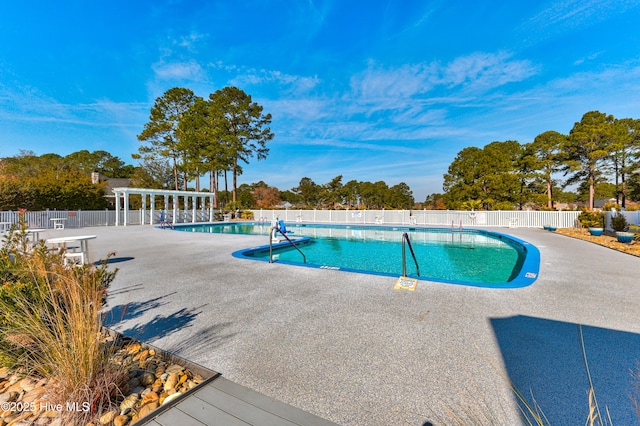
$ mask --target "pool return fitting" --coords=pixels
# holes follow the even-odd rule
[[[394,286],[394,289],[405,289],[411,291],[415,290],[417,286],[418,279],[406,277],[406,246],[408,246],[412,257],[416,266],[417,276],[420,276],[420,271],[418,263],[412,246],[410,240],[408,233],[404,232],[402,236],[402,259],[403,275],[399,277]]]

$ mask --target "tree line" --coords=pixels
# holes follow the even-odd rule
[[[174,186],[172,169],[160,161],[148,161],[139,166],[127,165],[120,158],[105,151],[93,151],[82,150],[65,156],[51,153],[38,156],[29,151],[21,151],[18,155],[0,159],[0,211],[24,208],[28,210],[60,209],[65,210],[90,210],[110,208],[105,196],[106,185],[104,181],[93,183],[90,174],[95,171],[104,177],[129,178],[132,187],[159,189],[170,189]],[[412,208],[415,203],[410,187],[404,182],[389,187],[385,181],[372,182],[350,181],[343,184],[341,175],[323,184],[318,184],[308,177],[303,177],[297,187],[282,191],[262,181],[256,183],[239,185],[236,191],[236,201],[232,201],[233,192],[226,190],[219,191],[220,207],[228,210],[258,208],[273,208],[287,204],[299,208],[368,208],[372,209],[391,208]],[[139,207],[140,202],[133,196],[131,200],[135,207]]]
[[[114,177],[130,177],[134,172],[134,166],[125,164],[122,160],[105,151],[94,151],[80,150],[64,157],[53,153],[36,156],[32,151],[21,151],[17,156],[0,159],[0,210],[16,210],[20,208],[31,210],[60,209],[103,209],[109,207],[105,196],[105,183],[93,184],[91,178],[91,171]]]
[[[526,204],[537,208],[552,209],[557,201],[575,201],[575,194],[564,192],[567,187],[577,185],[578,193],[584,194],[586,207],[594,209],[594,200],[599,196],[616,198],[618,204],[624,208],[630,197],[640,199],[640,120],[628,118],[619,119],[598,111],[591,111],[584,114],[581,121],[575,123],[568,135],[551,130],[536,136],[532,142],[521,144],[516,141],[492,142],[482,148],[468,147],[459,152],[444,175],[443,194],[430,194],[425,202],[434,208],[467,209],[475,208],[490,209],[522,209]]]

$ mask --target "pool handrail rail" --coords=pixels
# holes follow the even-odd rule
[[[407,232],[404,232],[402,238],[402,251],[403,273],[403,277],[406,277],[406,255],[405,242],[409,248],[415,264],[417,273],[417,276],[420,276],[420,272],[419,267],[409,236]]]
[[[275,232],[279,232],[303,257],[303,262],[306,263],[306,256],[298,246],[277,226],[274,226],[272,231],[269,235],[269,263],[273,263],[273,243]]]

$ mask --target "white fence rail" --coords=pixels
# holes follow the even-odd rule
[[[29,227],[34,228],[50,229],[54,227],[54,222],[50,219],[64,219],[64,228],[76,228],[98,226],[114,226],[116,222],[116,210],[77,211],[47,210],[49,211],[28,211],[24,213],[25,222]],[[194,218],[193,211],[177,210],[174,223],[200,223],[209,221],[209,211],[197,210]],[[151,210],[129,210],[127,225],[151,224]],[[19,222],[19,213],[15,211],[1,211],[0,216],[0,223],[15,224]],[[153,210],[153,224],[159,224],[165,214],[160,210]],[[124,223],[124,211],[120,210],[119,215],[119,223]],[[168,221],[173,222],[173,210],[166,215]]]
[[[424,225],[428,226],[467,227],[479,226],[496,227],[536,227],[551,226],[561,228],[577,226],[578,211],[478,211],[422,210],[261,210],[253,210],[255,220],[273,220],[277,218],[293,222],[359,224]],[[116,210],[84,211],[72,211],[50,210],[48,211],[28,211],[24,213],[27,226],[34,228],[53,228],[52,218],[65,218],[65,227],[74,228],[97,226],[115,226]],[[202,223],[210,221],[208,211],[197,210],[194,218],[192,210],[178,210],[174,221],[170,210],[168,220],[177,223]],[[129,210],[128,225],[150,224],[151,219],[149,210]],[[0,222],[16,224],[19,220],[19,213],[15,211],[2,211],[0,215]],[[631,212],[622,212],[630,224],[640,224],[640,210]],[[154,210],[153,224],[159,224],[164,213],[160,210]],[[611,213],[607,211],[607,224],[610,224]],[[120,211],[120,223],[124,222],[124,213]]]
[[[54,222],[50,219],[64,219],[64,227],[75,228],[93,226],[111,226],[115,224],[115,216],[116,212],[113,210],[79,211],[47,210],[45,211],[28,211],[24,213],[24,218],[27,225],[32,228],[41,228],[46,229],[53,228]],[[0,222],[15,223],[19,223],[19,213],[16,211],[2,211],[0,214]]]
[[[561,228],[573,227],[577,226],[578,211],[474,211],[428,210],[266,210],[253,210],[254,218],[270,221],[277,218],[287,221],[322,223],[375,224],[416,225],[466,227],[478,226],[499,227],[540,227],[549,226]]]

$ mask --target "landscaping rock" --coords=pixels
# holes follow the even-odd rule
[[[141,344],[139,343],[133,343],[129,345],[126,348],[127,353],[131,355],[137,354],[140,350],[141,348]]]
[[[27,403],[33,402],[40,399],[44,394],[46,389],[43,387],[36,387],[32,389],[32,390],[25,393],[22,398],[22,402]]]
[[[113,421],[118,414],[116,411],[108,411],[108,412],[99,417],[99,423],[102,425],[107,425]]]
[[[17,400],[20,394],[19,392],[13,391],[5,391],[5,393],[0,394],[0,403],[12,402]]]
[[[175,392],[167,396],[163,399],[162,404],[162,405],[166,404],[170,402],[182,394],[178,392]]]
[[[153,384],[155,382],[156,378],[154,374],[149,372],[145,372],[139,379],[139,383],[144,386],[149,386]]]
[[[34,389],[37,385],[38,381],[31,378],[24,378],[24,379],[20,381],[20,386],[24,391],[28,392]]]
[[[164,403],[170,401],[203,381],[202,377],[193,374],[182,365],[167,362],[154,351],[137,342],[123,347],[110,357],[113,363],[122,366],[127,369],[129,387],[122,388],[125,398],[120,404],[118,411],[112,410],[98,414],[94,421],[96,425],[111,425],[126,426],[147,415]],[[43,378],[25,377],[5,368],[0,368],[0,403],[18,401],[26,403],[34,403],[46,402],[47,391],[56,386],[56,378]],[[27,424],[32,425],[65,426],[69,423],[62,422],[61,411],[55,410],[43,411],[37,410],[21,413],[0,411],[0,426]]]
[[[177,374],[183,372],[185,368],[184,367],[177,364],[173,364],[166,369],[166,373],[173,374],[173,373]]]
[[[138,418],[142,418],[150,413],[159,407],[158,401],[154,401],[142,406],[138,414]]]
[[[128,424],[130,420],[130,419],[128,416],[124,415],[120,415],[116,417],[115,418],[113,421],[114,426],[124,426]]]
[[[172,374],[169,374],[164,385],[164,390],[167,391],[171,389],[174,389],[178,383],[179,378],[178,374],[174,373],[170,373]]]
[[[594,236],[590,235],[587,229],[575,228],[561,228],[556,231],[559,234],[587,241],[625,253],[640,257],[640,244],[636,241],[631,242],[633,243],[627,244],[618,242],[616,237],[611,235]]]
[[[160,398],[159,397],[157,393],[152,391],[152,392],[147,393],[142,399],[140,402],[140,405],[143,406],[147,404],[148,403],[156,401]]]
[[[137,402],[138,402],[139,398],[138,394],[134,393],[126,397],[124,401],[120,404],[120,409],[123,410],[134,407]]]

